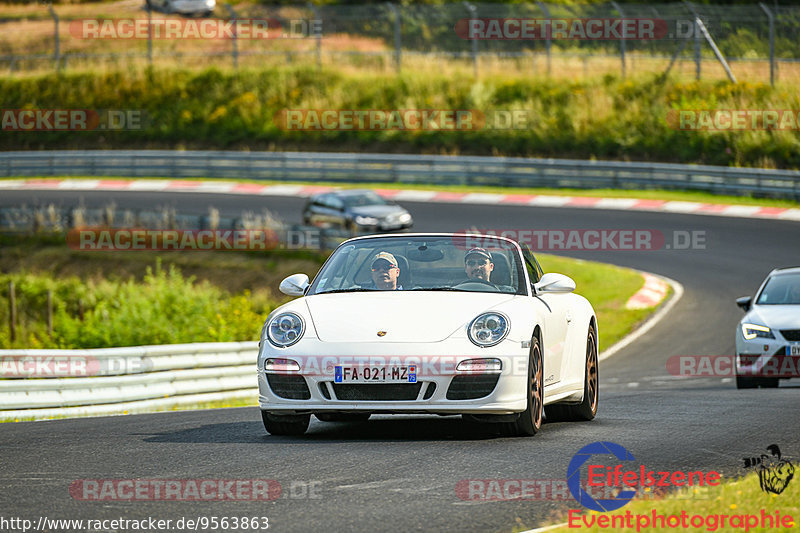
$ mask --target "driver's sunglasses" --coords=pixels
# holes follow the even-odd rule
[[[388,271],[392,269],[393,268],[397,268],[393,265],[387,262],[382,262],[376,264],[372,266],[372,272],[381,271]]]
[[[467,260],[466,263],[468,267],[480,266],[484,265],[488,262],[485,258],[481,260]]]

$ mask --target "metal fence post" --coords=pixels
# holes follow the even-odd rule
[[[699,18],[695,16],[693,25],[694,41],[694,45],[696,69],[696,80],[701,80],[701,46],[699,24]]]
[[[150,1],[146,2],[146,7],[148,19],[148,28],[147,47],[148,63],[150,68],[152,68],[153,59],[152,54],[152,7]]]
[[[401,48],[402,44],[401,37],[401,21],[399,13],[395,5],[387,1],[387,6],[392,13],[394,18],[394,34],[395,56],[395,66],[398,74],[401,70]]]
[[[622,35],[620,39],[621,71],[621,75],[623,79],[626,77],[626,43],[625,39]],[[613,1],[612,0],[611,4],[617,11],[622,19],[626,16],[623,11],[617,2]]]
[[[774,17],[772,13],[762,1],[759,4],[768,17],[769,27],[770,72],[770,84],[774,87],[775,69],[774,40],[775,38]]]
[[[56,69],[60,74],[61,66],[60,41],[59,26],[59,18],[52,6],[52,2],[48,4],[48,9],[54,21],[55,30],[54,31],[54,57],[56,65]]]
[[[316,33],[315,37],[316,41],[316,60],[318,69],[322,69],[321,54],[321,33]],[[315,21],[320,19],[318,11],[315,5],[310,2],[307,3],[308,8],[312,11],[312,15]]]
[[[714,53],[717,59],[723,67],[729,79],[732,83],[736,83],[737,81],[730,67],[717,46],[701,19],[698,17],[696,20],[697,25]]]
[[[233,22],[232,41],[232,55],[234,67],[235,70],[238,70],[238,45],[237,38],[236,23],[237,15],[233,8],[230,4],[225,4],[225,7],[229,14]]]
[[[548,78],[551,74],[551,30],[549,25],[546,34],[546,39],[545,43],[546,47],[547,67],[547,72]],[[549,10],[541,1],[537,0],[537,4],[544,14],[547,19],[552,19]]]
[[[478,69],[477,46],[477,39],[474,35],[471,39],[471,53],[473,64],[474,75],[476,79],[478,76]],[[473,5],[465,1],[464,4],[466,8],[470,13],[470,18],[475,18],[477,12],[477,8]]]

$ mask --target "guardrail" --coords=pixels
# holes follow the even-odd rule
[[[299,181],[364,182],[387,183],[485,185],[514,187],[653,189],[697,190],[721,194],[744,195],[800,199],[800,171],[657,163],[497,157],[291,152],[173,151],[143,151],[82,151],[0,152],[0,176],[110,176],[187,178],[196,177]]]
[[[155,407],[168,408],[179,405],[236,398],[257,398],[256,362],[257,342],[235,342],[230,343],[205,343],[80,350],[0,350],[0,381],[0,421],[49,418],[57,416],[87,416],[151,410]]]

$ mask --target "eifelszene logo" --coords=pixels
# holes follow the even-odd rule
[[[758,468],[760,486],[762,491],[775,494],[780,494],[785,490],[789,483],[793,479],[794,471],[794,466],[790,461],[783,459],[778,445],[772,444],[766,448],[770,455],[763,454],[759,457],[751,457],[743,459],[745,468]]]
[[[623,465],[609,466],[602,465],[597,458],[589,460],[596,456],[614,456],[618,461],[630,462],[635,461],[634,455],[620,445],[606,440],[589,444],[578,451],[569,463],[567,473],[567,485],[570,492],[577,502],[588,509],[600,512],[614,511],[622,507],[635,497],[638,488],[667,490],[672,487],[716,485],[720,485],[721,473],[714,471],[707,472],[699,471],[658,471],[648,470],[644,465],[625,471]],[[612,498],[594,499],[581,485],[581,467],[588,463],[588,474],[587,487],[613,487],[622,489]]]

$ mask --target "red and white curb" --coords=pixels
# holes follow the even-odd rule
[[[478,193],[381,188],[374,190],[384,197],[399,201],[418,202],[549,207],[584,208],[615,210],[627,210],[783,220],[800,221],[800,208],[787,208],[646,199],[516,194]],[[333,191],[338,187],[294,184],[279,184],[265,185],[227,181],[200,181],[141,179],[137,180],[117,179],[0,179],[0,190],[75,190],[98,191],[173,192],[307,197],[317,193]]]
[[[602,361],[609,358],[641,337],[649,331],[669,313],[683,296],[685,288],[677,281],[660,275],[639,271],[645,279],[645,285],[630,298],[629,302],[635,299],[648,302],[648,307],[655,307],[663,301],[667,293],[667,286],[672,287],[672,296],[652,314],[638,327],[609,348],[601,351],[598,360]],[[648,288],[648,278],[653,278],[663,285],[663,290],[660,284],[658,289],[654,290],[655,282],[651,281]],[[662,293],[660,298],[656,299],[656,295]],[[638,296],[646,290],[646,295]]]
[[[625,307],[630,310],[635,309],[641,309],[653,307],[657,305],[663,300],[667,293],[668,285],[665,281],[649,273],[643,273],[644,283],[643,287],[632,296],[627,302]]]

